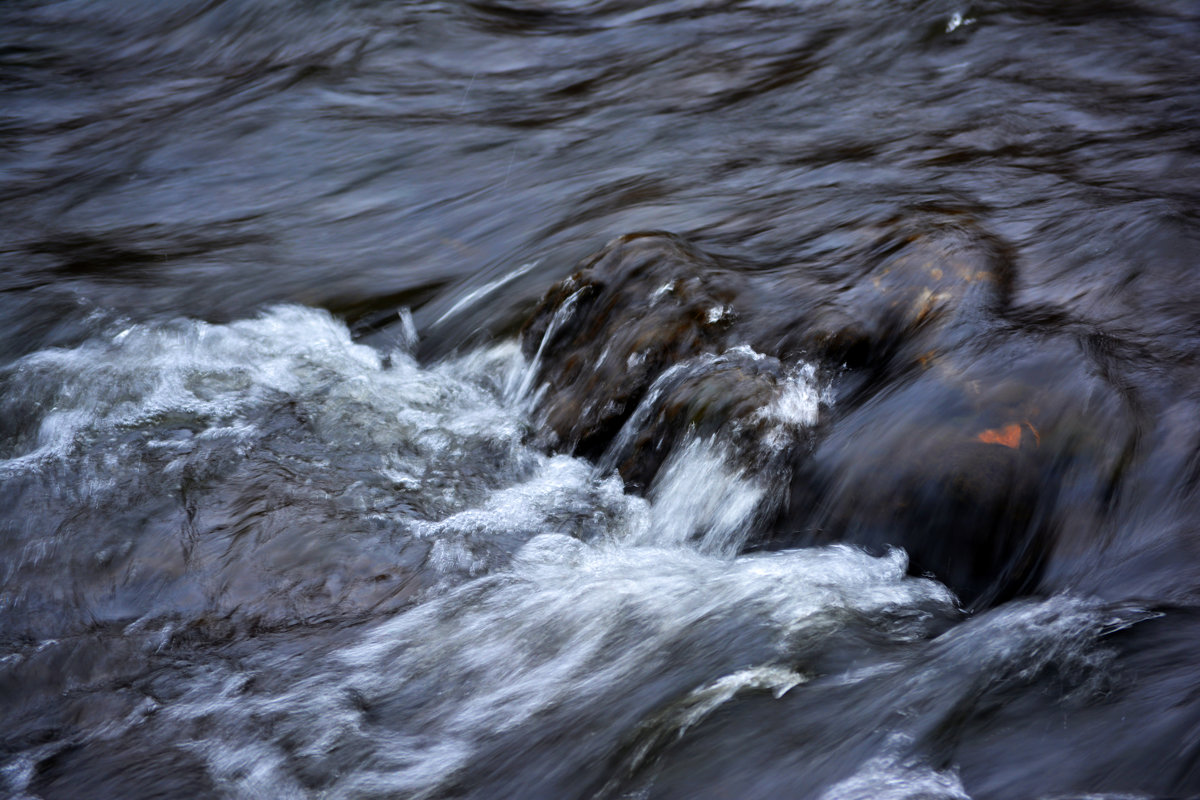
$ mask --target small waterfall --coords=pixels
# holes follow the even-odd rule
[[[782,372],[776,394],[747,421],[732,419],[724,429],[704,435],[689,429],[675,444],[648,491],[652,510],[650,523],[634,542],[664,546],[691,546],[708,553],[736,555],[754,531],[756,522],[774,511],[790,473],[769,456],[759,467],[748,465],[731,441],[732,428],[748,422],[762,423],[759,443],[773,454],[788,447],[817,422],[821,404],[829,402],[828,390],[820,387],[815,366],[804,362]],[[611,475],[631,453],[636,441],[659,412],[665,399],[684,381],[710,374],[741,359],[779,364],[743,345],[720,355],[706,354],[666,369],[656,380],[596,465],[597,476]]]
[[[662,546],[692,546],[703,552],[732,556],[738,552],[753,528],[754,518],[760,511],[769,488],[765,480],[732,466],[730,454],[714,437],[689,439],[675,450],[654,481],[649,494],[652,509],[650,524],[638,543]]]
[[[523,404],[529,408],[536,404],[536,397],[531,397],[530,393],[541,369],[541,361],[545,350],[561,328],[571,318],[577,302],[587,289],[581,288],[570,295],[556,311],[543,336],[534,357],[523,371],[518,376],[520,381],[510,381],[505,390],[505,401],[512,405]]]

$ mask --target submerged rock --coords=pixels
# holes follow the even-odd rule
[[[1012,335],[991,337],[986,347],[962,348],[903,380],[884,385],[867,401],[843,411],[807,461],[797,466],[788,516],[777,525],[777,542],[790,546],[845,540],[878,551],[893,545],[908,551],[915,572],[932,574],[953,588],[965,603],[980,607],[1022,593],[1063,588],[1044,580],[1063,535],[1084,536],[1093,550],[1101,543],[1095,531],[1123,463],[1128,459],[1137,427],[1118,391],[1092,371],[1077,343],[1068,337],[1037,338]]]
[[[787,359],[799,354],[849,368],[892,369],[928,364],[936,355],[987,329],[1008,302],[1015,271],[1003,243],[976,226],[962,220],[936,220],[920,227],[898,226],[872,233],[835,263],[806,265],[744,274],[743,300],[754,329],[743,332],[758,350]]]
[[[985,414],[977,413],[959,387],[919,383],[876,399],[843,417],[796,474],[789,518],[779,523],[778,541],[789,546],[848,541],[878,552],[895,545],[908,551],[914,572],[934,574],[969,602],[989,592],[1003,595],[1028,586],[1038,562],[1037,513],[1041,487],[1037,452],[1029,437],[1010,436],[1007,426],[1001,427],[1003,442],[991,443]]]

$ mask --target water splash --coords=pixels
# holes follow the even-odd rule
[[[560,330],[570,319],[574,312],[576,304],[586,291],[586,287],[577,290],[568,296],[557,310],[547,327],[533,359],[520,374],[519,383],[509,385],[505,393],[505,399],[511,404],[523,403],[530,407],[536,405],[536,397],[531,397],[530,393],[540,373],[542,357],[546,348]]]

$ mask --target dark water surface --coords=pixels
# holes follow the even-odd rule
[[[0,6],[0,786],[6,797],[639,798],[1162,798],[1200,795],[1200,11],[1193,2],[611,2],[10,1]]]

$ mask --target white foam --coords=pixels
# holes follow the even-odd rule
[[[797,427],[810,427],[818,423],[820,407],[831,403],[831,395],[829,387],[819,385],[816,368],[812,363],[801,362],[790,370],[782,384],[781,390],[773,402],[761,409],[759,413],[762,418],[782,424]]]
[[[908,758],[889,752],[866,761],[855,774],[831,787],[821,795],[820,800],[971,800],[954,769],[938,771],[916,758]],[[902,745],[893,742],[887,746],[891,749],[901,749]]]
[[[683,434],[645,500],[625,493],[619,478],[573,457],[544,455],[525,446],[526,413],[538,360],[526,365],[515,342],[484,349],[426,368],[399,352],[387,367],[377,351],[353,343],[345,326],[324,312],[285,306],[228,326],[185,321],[163,326],[129,326],[72,350],[45,351],[19,362],[30,397],[53,398],[34,446],[2,463],[5,469],[31,470],[53,460],[98,483],[90,493],[127,491],[131,477],[176,488],[182,471],[273,446],[272,422],[283,406],[304,420],[287,429],[303,446],[283,452],[297,485],[321,476],[314,503],[338,502],[339,515],[387,523],[387,535],[431,545],[422,576],[433,589],[384,619],[342,632],[351,643],[329,653],[307,653],[301,670],[282,656],[256,655],[257,663],[198,668],[186,696],[157,708],[156,717],[198,734],[189,745],[224,790],[236,796],[310,796],[293,771],[296,758],[318,762],[336,751],[353,764],[320,793],[331,798],[377,794],[420,796],[441,792],[497,738],[549,719],[571,719],[639,697],[634,717],[672,708],[665,728],[680,736],[744,691],[799,692],[806,677],[793,666],[854,617],[872,617],[898,642],[928,636],[934,614],[954,614],[955,598],[936,582],[907,578],[903,552],[877,558],[844,546],[739,556],[745,538],[778,496],[778,477],[738,465],[723,434]],[[799,364],[760,413],[770,428],[790,437],[815,423],[822,400],[814,369]],[[674,380],[710,367],[716,355],[664,373],[613,447],[626,446]],[[22,563],[63,557],[49,538],[24,554]],[[538,354],[571,312],[576,292],[552,322]],[[255,669],[275,678],[268,689],[252,689]],[[127,627],[132,635],[153,630],[143,622]]]
[[[734,555],[750,533],[768,488],[752,476],[731,466],[731,458],[714,438],[691,438],[673,452],[656,477],[649,496],[652,502],[651,523],[631,541],[640,544],[685,546],[690,540],[702,552]]]

